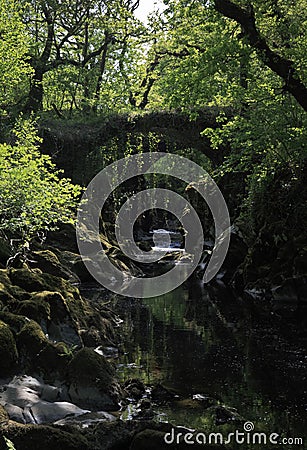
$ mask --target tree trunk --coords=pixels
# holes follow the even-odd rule
[[[24,111],[28,113],[31,112],[36,112],[42,109],[43,97],[43,83],[42,85],[43,77],[43,72],[40,68],[36,68],[34,71],[34,75],[32,79],[30,90],[26,104],[24,108]]]
[[[242,8],[228,0],[215,0],[214,3],[216,10],[225,16],[234,20],[241,25],[243,33],[242,33],[247,39],[252,48],[256,50],[259,57],[266,66],[267,66],[283,79],[285,84],[284,89],[293,95],[293,96],[306,112],[307,110],[307,88],[300,78],[294,66],[293,61],[289,60],[272,50],[268,45],[266,41],[261,35],[256,26],[252,5],[247,9]]]

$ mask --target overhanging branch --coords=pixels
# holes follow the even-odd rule
[[[242,26],[242,33],[247,39],[252,48],[256,50],[260,59],[267,66],[283,79],[285,83],[284,89],[291,93],[304,110],[307,111],[307,88],[300,78],[296,70],[292,61],[282,56],[271,49],[257,28],[252,4],[248,9],[243,9],[229,0],[214,0],[215,9],[223,15],[234,20]]]

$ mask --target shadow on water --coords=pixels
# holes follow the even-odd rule
[[[293,436],[303,436],[305,431],[304,414],[306,410],[306,362],[297,345],[293,348],[267,323],[260,323],[249,309],[245,309],[242,302],[234,297],[225,287],[218,290],[218,296],[203,289],[201,285],[194,281],[162,296],[144,300],[118,297],[114,298],[114,308],[123,320],[122,329],[122,349],[118,367],[118,373],[122,381],[132,378],[141,378],[146,384],[161,383],[166,387],[173,389],[182,397],[190,398],[195,394],[207,395],[216,399],[223,404],[236,409],[243,418],[256,424],[257,429]],[[184,408],[169,406],[163,408],[161,420],[170,420],[173,424],[199,428],[204,425],[207,415],[187,404]]]
[[[193,279],[162,296],[146,299],[137,299],[111,295],[112,308],[122,318],[120,355],[117,361],[118,375],[123,382],[132,378],[138,378],[148,385],[159,384],[178,393],[181,399],[190,399],[197,394],[214,399],[218,404],[235,409],[243,420],[253,422],[257,431],[275,432],[282,436],[301,437],[305,436],[305,424],[307,400],[306,385],[306,353],[302,350],[306,337],[306,332],[291,336],[293,329],[268,313],[237,297],[225,285],[217,283],[206,290],[199,281]],[[157,420],[168,421],[173,424],[199,429],[212,426],[207,409],[198,407],[191,401],[179,401],[156,407]],[[99,301],[106,293],[98,290],[86,293],[93,301]],[[164,251],[167,243],[162,242]]]

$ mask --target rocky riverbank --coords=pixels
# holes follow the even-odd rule
[[[43,245],[36,243],[25,264],[14,258],[14,267],[5,268],[8,258],[12,257],[10,247],[3,242],[0,264],[0,365],[1,374],[0,385],[0,449],[7,449],[12,444],[16,450],[54,449],[77,450],[164,448],[163,434],[171,431],[171,425],[154,423],[149,399],[136,394],[133,382],[121,386],[117,380],[113,358],[118,338],[116,329],[120,322],[104,299],[94,303],[81,296],[78,287],[81,279],[86,281],[88,276],[76,251],[72,230],[64,226],[61,231],[50,235],[49,241]],[[136,416],[125,422],[120,419],[119,408],[125,409],[131,399],[136,402]],[[145,393],[145,387],[140,382],[141,392]],[[179,448],[186,448],[186,444],[181,443]]]
[[[219,400],[202,395],[188,399],[179,397],[161,387],[144,386],[139,380],[131,380],[121,385],[116,378],[116,355],[118,344],[120,320],[109,306],[107,294],[94,302],[80,295],[79,284],[92,280],[82,262],[75,244],[73,227],[63,226],[60,231],[51,233],[44,245],[36,242],[25,264],[15,259],[11,268],[5,268],[8,258],[12,257],[9,246],[2,242],[0,256],[0,368],[0,410],[1,430],[0,449],[8,449],[8,438],[17,450],[54,449],[78,449],[87,450],[173,448],[164,442],[165,433],[175,432],[175,436],[183,430],[155,420],[155,404],[170,404],[177,408],[199,408],[204,411],[212,431],[219,425],[242,426],[244,421],[239,412]],[[290,310],[297,307],[290,283],[281,275],[277,286],[270,284],[269,279],[257,290],[257,284],[247,284],[246,272],[250,253],[240,232],[233,227],[229,253],[218,279],[231,285],[249,301],[253,311],[262,308],[269,311],[272,305],[283,293],[283,286],[287,285]],[[102,243],[109,256],[124,270],[129,271],[128,262],[117,258],[118,250],[114,242],[105,240],[102,235]],[[305,291],[304,273],[295,271],[295,283],[301,280],[300,293]],[[181,438],[176,448],[191,448]],[[214,282],[210,289],[222,291]],[[304,295],[300,294],[300,305],[305,304]],[[130,418],[122,420],[125,409]],[[141,271],[140,267],[132,266],[133,272]],[[202,444],[200,448],[219,448],[223,447],[206,446]],[[279,305],[285,304],[281,299]]]

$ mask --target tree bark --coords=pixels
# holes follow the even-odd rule
[[[247,39],[252,48],[256,50],[260,59],[267,66],[283,79],[285,83],[284,89],[293,95],[293,96],[306,112],[307,110],[307,88],[300,78],[296,70],[292,61],[282,56],[271,49],[256,27],[254,12],[252,6],[248,9],[243,9],[229,0],[214,0],[215,9],[223,15],[234,20],[241,25],[243,34]]]
[[[32,66],[34,70],[32,81],[26,104],[24,108],[25,112],[36,112],[42,109],[43,99],[43,77],[47,70],[47,66],[51,53],[53,43],[54,31],[54,25],[52,16],[50,11],[44,6],[43,11],[47,25],[47,34],[44,49],[40,57],[38,58],[33,58],[32,62]]]

